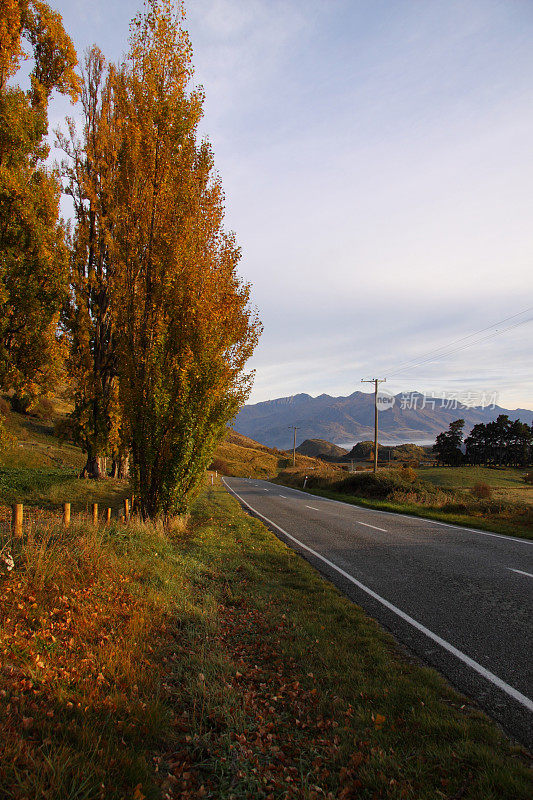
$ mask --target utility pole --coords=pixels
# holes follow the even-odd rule
[[[376,474],[378,465],[378,407],[377,403],[378,387],[380,383],[386,382],[386,379],[373,378],[368,380],[362,379],[361,382],[365,382],[374,383],[375,389],[374,394],[375,416],[375,423],[374,446],[374,466],[373,470]]]
[[[289,429],[293,429],[294,433],[293,444],[293,467],[295,467],[296,459],[296,433],[299,428],[296,426],[289,426],[288,425]]]

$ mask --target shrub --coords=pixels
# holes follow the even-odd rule
[[[492,499],[492,491],[491,487],[487,484],[483,482],[480,482],[475,484],[471,491],[471,495],[479,499]]]
[[[533,471],[529,471],[531,472],[526,473],[524,477],[524,481],[528,484],[533,484]]]
[[[40,397],[31,408],[30,411],[31,415],[41,420],[49,420],[53,417],[54,411],[54,407],[52,401],[46,397]]]
[[[410,465],[408,466],[405,465],[400,468],[399,472],[402,479],[403,480],[409,483],[414,483],[417,479],[417,475],[414,469]]]
[[[222,459],[218,458],[214,458],[208,468],[211,471],[215,471],[223,475],[230,475],[230,471],[227,462]]]
[[[12,410],[16,413],[23,414],[27,414],[32,402],[32,398],[30,394],[26,393],[22,394],[22,395],[15,393],[10,400]]]
[[[4,397],[0,396],[0,416],[4,416],[7,415],[10,410],[10,405],[8,401]]]
[[[368,472],[353,473],[348,477],[337,482],[333,488],[339,491],[377,499],[386,499],[393,491],[405,489],[405,483],[401,478],[398,472],[380,472],[376,473]]]

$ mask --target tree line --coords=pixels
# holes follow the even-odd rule
[[[465,422],[462,418],[451,423],[448,430],[438,435],[433,450],[440,463],[451,466],[463,464],[493,466],[507,466],[526,467],[531,464],[533,457],[533,427],[518,420],[510,420],[508,415],[501,414],[494,422],[476,424],[463,442]]]
[[[0,388],[15,398],[45,394],[59,385],[66,386],[74,407],[70,422],[73,437],[87,455],[83,476],[102,478],[104,457],[112,457],[114,474],[125,477],[130,472],[143,518],[184,512],[226,427],[248,396],[252,378],[245,366],[258,341],[261,325],[250,303],[250,287],[236,274],[241,253],[233,234],[224,230],[224,196],[210,144],[197,136],[204,98],[201,88],[193,86],[191,42],[183,26],[184,10],[169,0],[149,0],[131,23],[128,52],[119,64],[109,63],[96,45],[87,52],[79,73],[76,53],[59,14],[39,0],[0,0]],[[52,168],[47,163],[48,102],[55,90],[81,105],[82,130],[69,118],[64,129],[55,133],[64,156],[61,164]],[[33,58],[29,90],[16,85],[12,80],[26,57]],[[67,226],[58,215],[62,190],[72,198],[74,221]]]

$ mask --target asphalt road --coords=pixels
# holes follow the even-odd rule
[[[527,747],[533,748],[533,633],[533,542],[355,506],[314,496],[297,490],[254,479],[227,478],[223,481],[240,502],[269,526],[283,541],[296,550],[427,664],[433,666],[463,693],[475,701],[510,734]]]

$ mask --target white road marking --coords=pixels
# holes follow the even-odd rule
[[[533,713],[533,701],[523,694],[462,652],[394,605],[363,584],[341,568],[310,547],[300,541],[248,504],[239,494],[229,487],[223,477],[223,482],[227,489],[255,514],[299,546],[326,564],[370,596],[446,650]]]
[[[340,504],[363,512],[383,514],[396,517],[400,519],[410,519],[422,523],[426,523],[451,528],[451,529],[464,531],[468,533],[484,535],[528,545],[533,546],[533,540],[494,533],[473,528],[464,527],[423,517],[377,509],[373,509],[353,503],[348,503],[344,501],[336,500],[315,495],[310,491],[305,492],[301,490],[291,488],[290,491],[300,494],[306,497],[315,496],[323,502]]]
[[[373,525],[356,520],[356,523],[382,532],[387,532],[386,530]]]
[[[509,570],[519,574],[533,578],[533,574],[521,570],[510,568],[506,568],[509,569]]]
[[[306,505],[306,507],[313,510],[318,510],[316,511],[320,510],[315,507],[311,507],[313,506]]]

